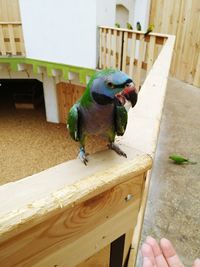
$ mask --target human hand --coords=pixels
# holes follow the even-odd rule
[[[164,238],[161,239],[159,245],[155,239],[149,236],[146,239],[142,246],[141,250],[143,259],[143,263],[142,267],[184,267],[170,241]],[[196,259],[194,262],[193,267],[200,267],[200,259]]]

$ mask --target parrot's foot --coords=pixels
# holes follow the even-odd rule
[[[114,150],[118,155],[123,156],[127,158],[127,157],[126,153],[121,150],[115,143],[110,143],[109,145],[108,143],[108,148]]]
[[[87,155],[89,154],[85,153],[85,151],[83,147],[81,147],[79,151],[79,152],[78,156],[81,161],[82,161],[86,166],[88,162]]]

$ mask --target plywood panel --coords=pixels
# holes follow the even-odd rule
[[[141,199],[144,174],[130,178],[127,182],[120,183],[114,187],[84,201],[67,208],[61,208],[57,213],[36,226],[29,229],[5,242],[1,243],[0,248],[0,259],[2,266],[6,267],[11,266],[27,266],[48,267],[56,265],[61,266],[75,266],[96,253],[109,244],[114,240],[131,229],[135,225]],[[133,197],[127,200],[127,195],[131,195]]]
[[[0,22],[4,21],[5,22],[21,21],[20,15],[19,4],[18,0],[0,0]]]
[[[61,82],[62,83],[57,84],[58,105],[59,107],[59,118],[61,123],[66,123],[66,119],[69,111],[72,106],[82,95],[85,89],[85,86],[81,85],[74,84]]]
[[[187,82],[196,86],[200,87],[200,82],[196,80],[198,69],[198,56],[200,52],[200,0],[174,0],[170,1],[166,0],[152,0],[151,4],[150,19],[150,23],[154,23],[155,27],[154,31],[163,33],[172,34],[176,35],[176,40],[171,68],[171,75],[179,79]]]

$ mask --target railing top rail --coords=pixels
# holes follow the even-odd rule
[[[19,21],[0,21],[0,24],[3,25],[9,25],[7,24],[12,25],[21,25],[23,24]]]
[[[100,27],[98,28],[105,29],[109,29],[113,30],[126,32],[131,33],[140,34],[138,35],[143,35],[146,33],[143,31],[131,30],[124,28],[120,28],[105,26],[101,25],[97,27]],[[170,38],[172,35],[173,37],[173,35],[158,33],[150,32],[152,33],[150,33],[147,35],[153,36],[165,38]]]

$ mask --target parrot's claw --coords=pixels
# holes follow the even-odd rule
[[[80,148],[80,150],[78,156],[81,161],[87,166],[88,161],[87,157],[88,153],[85,153],[85,152],[84,148]]]
[[[121,150],[116,144],[112,143],[110,143],[109,145],[108,143],[108,148],[114,150],[117,154],[126,158],[127,158],[127,157],[126,153]]]

